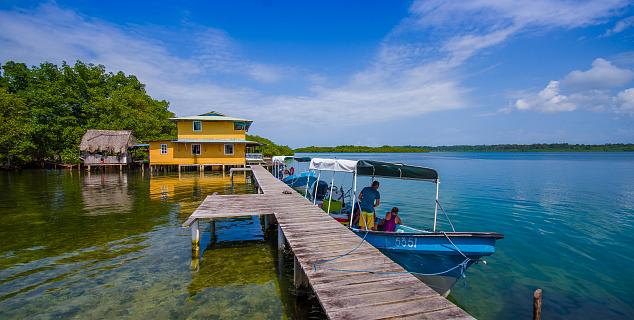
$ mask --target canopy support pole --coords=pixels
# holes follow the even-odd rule
[[[312,175],[308,174],[307,176],[307,180],[305,192],[305,197],[307,200],[308,196],[308,192],[310,177]],[[306,171],[309,172],[313,172],[310,170]]]
[[[350,215],[349,228],[351,229],[353,228],[354,214],[355,210],[356,194],[357,178],[357,174],[356,169],[355,170],[353,173],[353,185],[352,204],[352,210]]]
[[[313,202],[314,206],[316,204],[317,190],[319,185],[318,184],[319,180],[320,182],[320,178],[321,170],[318,170],[318,174],[317,179],[315,183],[315,185],[313,197]]]
[[[439,179],[437,179],[436,182],[436,189],[435,206],[434,217],[433,232],[436,232],[437,220],[438,207],[439,195]]]
[[[332,195],[334,184],[334,179],[336,172],[333,172],[333,176],[332,176],[330,189],[329,196],[329,200],[328,204],[327,213],[330,214],[330,208],[332,199]]]

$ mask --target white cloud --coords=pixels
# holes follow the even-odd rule
[[[605,36],[609,36],[622,32],[627,29],[634,25],[634,16],[629,16],[631,17],[628,17],[618,21],[614,26],[614,27],[606,31],[607,32],[603,35]]]
[[[623,91],[617,95],[616,91],[634,79],[634,71],[627,69],[622,69],[615,66],[609,61],[599,58],[594,60],[590,69],[586,71],[575,70],[567,74],[562,81],[552,80],[540,92],[531,94],[523,94],[515,103],[515,108],[522,111],[531,110],[546,112],[558,112],[573,111],[581,108],[593,111],[613,111],[621,113],[634,113],[634,108],[630,108],[630,89]]]
[[[559,81],[550,81],[549,84],[534,97],[525,99],[518,99],[516,102],[516,107],[520,110],[538,109],[538,110],[546,112],[551,112],[572,111],[576,109],[576,105],[570,101],[568,97],[560,93]]]
[[[418,1],[412,6],[411,11],[419,16],[418,24],[430,26],[462,25],[467,24],[474,26],[492,26],[497,27],[513,25],[520,26],[564,27],[569,28],[585,26],[601,22],[607,17],[630,4],[628,0],[607,0],[599,1],[587,0],[583,1],[571,0],[556,1],[548,0],[519,1],[513,0],[489,0],[455,1],[433,0],[429,1]]]
[[[630,88],[620,92],[617,97],[618,101],[618,112],[625,113],[633,114],[634,116],[634,88]]]
[[[413,16],[397,30],[401,32],[409,27],[413,26],[418,28],[440,30],[455,35],[442,45],[442,49],[450,53],[450,60],[456,64],[460,64],[480,50],[502,43],[514,34],[534,28],[544,29],[557,27],[568,28],[582,27],[599,23],[630,4],[628,0],[612,0],[596,1],[590,0],[578,1],[566,0],[562,1],[544,0],[525,1],[507,0],[476,0],[466,1],[420,0],[413,3],[410,10]]]
[[[451,60],[456,64],[460,64],[469,58],[478,51],[501,43],[518,30],[517,26],[512,26],[498,30],[497,30],[484,34],[471,34],[455,37],[451,39],[443,46],[443,50],[451,53]]]
[[[601,58],[593,60],[592,66],[589,70],[585,71],[576,70],[571,72],[564,78],[563,83],[567,86],[573,88],[612,88],[622,86],[634,79],[634,71],[627,69],[621,69],[613,65],[611,62]]]

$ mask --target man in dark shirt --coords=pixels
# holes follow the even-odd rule
[[[379,185],[379,181],[373,181],[371,186],[363,188],[359,196],[361,212],[359,221],[359,225],[362,229],[369,230],[376,230],[375,223],[375,212],[374,208],[380,205],[380,194],[378,191]]]

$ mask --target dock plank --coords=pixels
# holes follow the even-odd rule
[[[288,243],[327,316],[331,319],[473,319],[470,315],[441,296],[379,251],[349,230],[301,195],[274,177],[263,166],[256,165],[250,167],[261,193],[257,194],[229,195],[209,195],[183,224],[186,228],[198,219],[218,219],[257,215],[274,215]],[[323,262],[335,258],[335,260]]]

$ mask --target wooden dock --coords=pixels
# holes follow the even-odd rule
[[[361,243],[361,238],[356,235],[271,174],[261,166],[252,166],[253,175],[261,193],[240,195],[209,195],[182,226],[192,227],[192,242],[194,255],[198,255],[200,236],[198,226],[198,219],[215,219],[257,215],[273,215],[278,225],[278,245],[281,249],[288,245],[293,252],[295,261],[294,278],[296,286],[311,286],[329,319],[472,319],[470,315],[437,293],[365,241],[348,255],[327,263],[322,262],[347,253]],[[362,269],[389,273],[357,272]],[[267,224],[269,219],[263,219]]]

